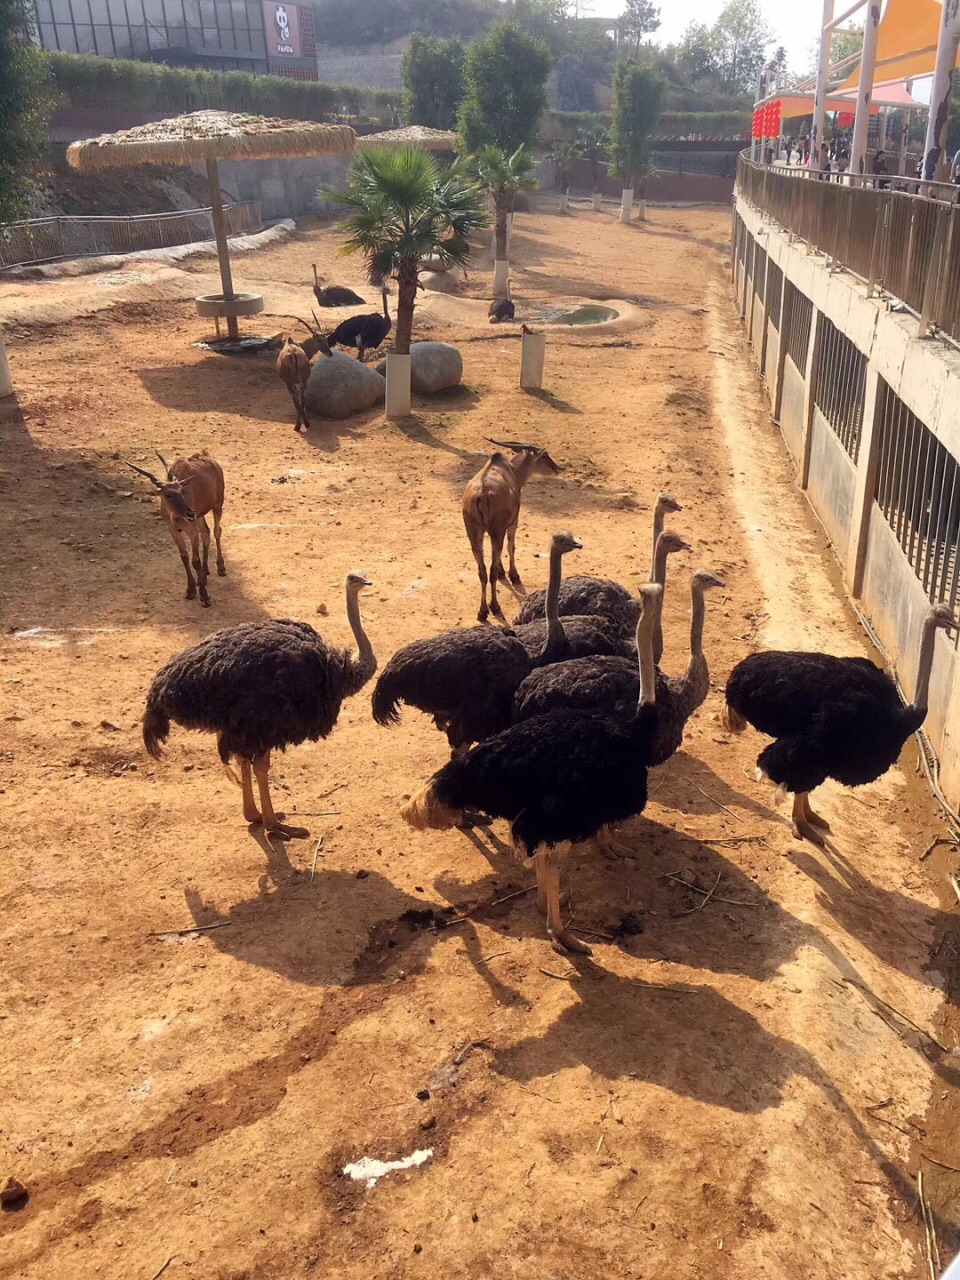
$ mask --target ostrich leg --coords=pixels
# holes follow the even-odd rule
[[[570,849],[568,844],[543,851],[537,855],[537,863],[543,862],[543,886],[545,891],[547,931],[555,950],[561,953],[565,951],[585,955],[592,954],[591,949],[567,930],[563,924],[560,900],[560,859]]]
[[[251,764],[247,759],[240,759],[240,765],[241,783],[243,799],[243,813],[245,821],[252,824],[260,823],[263,817],[257,807],[253,793]]]
[[[609,859],[629,857],[635,857],[635,850],[617,840],[609,826],[603,826],[597,836],[597,844],[602,854]]]
[[[794,795],[792,815],[794,834],[799,838],[805,838],[818,847],[823,848],[825,843],[823,834],[818,825],[815,825],[809,812],[807,800],[807,793],[799,792]],[[822,819],[817,820],[822,823]]]
[[[828,833],[831,833],[831,828],[827,820],[812,810],[809,800],[809,792],[804,795],[804,804],[807,821],[816,827]]]
[[[306,836],[308,832],[303,828],[287,826],[279,820],[285,815],[274,813],[269,790],[269,781],[270,751],[252,761],[252,770],[256,777],[259,790],[264,829],[268,833],[287,838],[297,838]]]

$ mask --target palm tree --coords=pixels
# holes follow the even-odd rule
[[[561,195],[560,206],[561,212],[566,211],[569,181],[569,169],[582,153],[578,142],[558,141],[553,144],[551,154],[557,169]]]
[[[582,154],[591,165],[592,177],[592,190],[594,209],[599,207],[600,164],[604,156],[609,153],[610,137],[608,130],[600,125],[588,130],[581,130],[578,135],[578,139]]]
[[[473,160],[473,167],[483,188],[488,192],[494,203],[496,240],[496,260],[503,263],[507,262],[507,218],[512,209],[515,196],[518,192],[536,187],[536,181],[533,176],[536,166],[534,158],[522,144],[511,156],[493,144],[487,144],[478,151]]]
[[[464,265],[470,256],[469,232],[489,224],[481,192],[460,163],[443,168],[431,154],[411,146],[398,149],[371,149],[358,152],[345,187],[327,192],[325,198],[350,210],[339,225],[347,238],[340,252],[364,254],[371,283],[381,285],[389,278],[397,280],[398,294],[394,347],[396,355],[409,355],[419,273],[424,257],[438,258],[443,266]]]

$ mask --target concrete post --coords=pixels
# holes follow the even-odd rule
[[[13,385],[9,367],[6,356],[3,342],[2,333],[0,333],[0,398],[4,398],[13,394]]]
[[[828,72],[832,42],[832,32],[827,29],[832,21],[834,12],[834,0],[824,0],[814,107],[810,139],[810,149],[809,168],[817,169],[820,144],[823,137],[827,95]]]
[[[960,32],[960,0],[943,0],[943,19],[939,33],[935,68],[930,99],[930,106],[923,158],[923,178],[927,181],[935,180],[940,162],[944,154]]]
[[[815,406],[817,371],[817,360],[821,338],[821,314],[817,308],[813,307],[807,356],[804,373],[804,382],[805,386],[799,484],[802,489],[808,488],[812,439],[812,422]]]
[[[494,265],[493,296],[498,299],[507,297],[509,276],[509,261],[497,259]]]
[[[853,597],[858,598],[861,593],[865,566],[870,516],[875,492],[879,450],[879,431],[876,424],[879,381],[879,376],[875,367],[867,362],[864,407],[845,574],[847,585]]]
[[[851,150],[849,173],[854,174],[863,174],[865,170],[865,160],[871,104],[877,56],[878,31],[880,22],[880,0],[869,0],[866,13],[859,77],[859,87]]]
[[[631,220],[633,197],[633,186],[622,189],[622,196],[619,220],[621,224],[628,224]]]
[[[385,414],[388,419],[396,419],[408,416],[411,411],[411,355],[388,354],[386,361],[386,377]]]
[[[787,304],[787,294],[788,282],[785,272],[781,290],[781,305],[778,329],[779,333],[779,341],[778,358],[771,398],[772,402],[772,415],[779,424],[782,405],[782,394],[785,363],[791,332],[792,313]]]
[[[546,333],[523,333],[521,341],[521,360],[520,387],[528,390],[538,390],[542,388],[545,357]]]
[[[593,211],[597,212],[601,211],[602,203],[602,193],[598,191],[594,191],[592,199],[592,203]]]

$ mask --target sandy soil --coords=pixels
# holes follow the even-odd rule
[[[4,616],[0,655],[2,796],[0,1174],[22,1180],[30,1200],[0,1218],[0,1277],[156,1277],[276,1278],[641,1277],[891,1280],[923,1273],[914,1179],[921,1153],[955,1166],[957,1079],[955,1027],[937,1013],[943,985],[955,989],[956,941],[935,892],[941,855],[918,859],[942,827],[906,747],[902,768],[856,796],[827,786],[820,799],[836,835],[827,855],[799,843],[752,771],[759,738],[727,739],[717,720],[727,671],[752,647],[784,643],[866,653],[823,535],[798,491],[744,347],[726,281],[727,212],[656,210],[646,228],[621,228],[610,214],[518,216],[514,289],[521,311],[560,297],[628,300],[634,307],[613,332],[569,331],[550,337],[544,395],[520,393],[516,331],[490,329],[476,309],[430,300],[417,331],[461,344],[466,388],[389,425],[375,412],[298,437],[270,357],[222,360],[189,345],[201,334],[186,297],[212,284],[209,261],[103,287],[89,280],[0,287],[17,400],[3,402]],[[637,857],[612,866],[588,848],[566,868],[578,928],[592,932],[593,958],[572,964],[551,952],[534,902],[527,878],[506,852],[504,834],[410,833],[397,816],[402,797],[445,758],[444,740],[415,712],[389,732],[372,724],[366,693],[346,704],[334,736],[278,760],[275,787],[311,837],[273,846],[241,820],[239,794],[220,769],[211,740],[176,730],[165,762],[146,758],[137,727],[151,674],[173,652],[220,626],[272,615],[301,617],[346,643],[339,581],[356,566],[376,580],[364,616],[381,662],[406,640],[474,619],[479,588],[458,512],[461,487],[483,460],[487,433],[545,443],[565,473],[528,487],[517,552],[526,585],[542,584],[549,533],[566,525],[585,541],[574,568],[636,582],[646,573],[651,499],[665,487],[685,505],[673,522],[696,552],[674,558],[667,600],[667,670],[684,667],[690,569],[711,568],[728,584],[709,598],[706,645],[716,686],[677,756],[654,776],[647,813],[623,830]],[[184,601],[179,561],[149,497],[121,459],[149,465],[154,446],[169,456],[208,446],[227,472],[224,550],[230,576],[211,580],[212,609]],[[237,285],[263,288],[270,313],[308,314],[310,264],[357,288],[359,264],[335,260],[336,235],[314,226],[288,243],[237,262]],[[959,1175],[923,1162],[946,1257]],[[369,1188],[341,1175],[347,1161],[404,1158],[421,1149],[430,1158]],[[481,298],[489,266],[481,254],[467,291]],[[666,877],[688,872],[701,892]]]

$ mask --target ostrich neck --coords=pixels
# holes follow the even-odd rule
[[[703,586],[693,585],[691,592],[692,607],[691,622],[690,647],[691,661],[697,658],[703,659],[703,650],[702,645],[705,616],[705,600]]]
[[[656,604],[653,623],[653,654],[654,662],[658,664],[662,658],[663,650],[663,632],[662,628],[663,602],[665,591],[666,567],[668,551],[666,546],[661,543],[658,535],[658,543],[654,557],[652,580],[661,587],[660,597]]]
[[[354,660],[357,672],[360,679],[359,687],[372,677],[377,667],[377,663],[372,646],[363,628],[361,618],[358,592],[348,591],[346,601],[346,609],[348,621],[356,641],[357,649]]]
[[[928,618],[924,624],[921,639],[920,652],[914,698],[908,709],[920,713],[925,717],[928,707],[929,686],[931,675],[937,626],[935,618]]]
[[[704,589],[695,584],[691,589],[692,609],[690,643],[690,656],[687,669],[682,678],[674,687],[686,719],[704,702],[709,690],[709,672],[702,646],[702,642],[705,614]]]
[[[651,705],[655,702],[655,665],[652,646],[653,620],[642,616],[636,632],[640,686],[639,707]]]
[[[543,655],[544,659],[548,653],[553,653],[564,646],[566,638],[560,618],[559,603],[562,569],[562,552],[558,549],[551,546],[549,576],[545,604],[545,615],[547,626],[547,632]]]
[[[650,581],[656,581],[657,563],[657,546],[660,536],[663,531],[665,520],[665,512],[659,502],[655,505],[653,525],[653,538]]]

